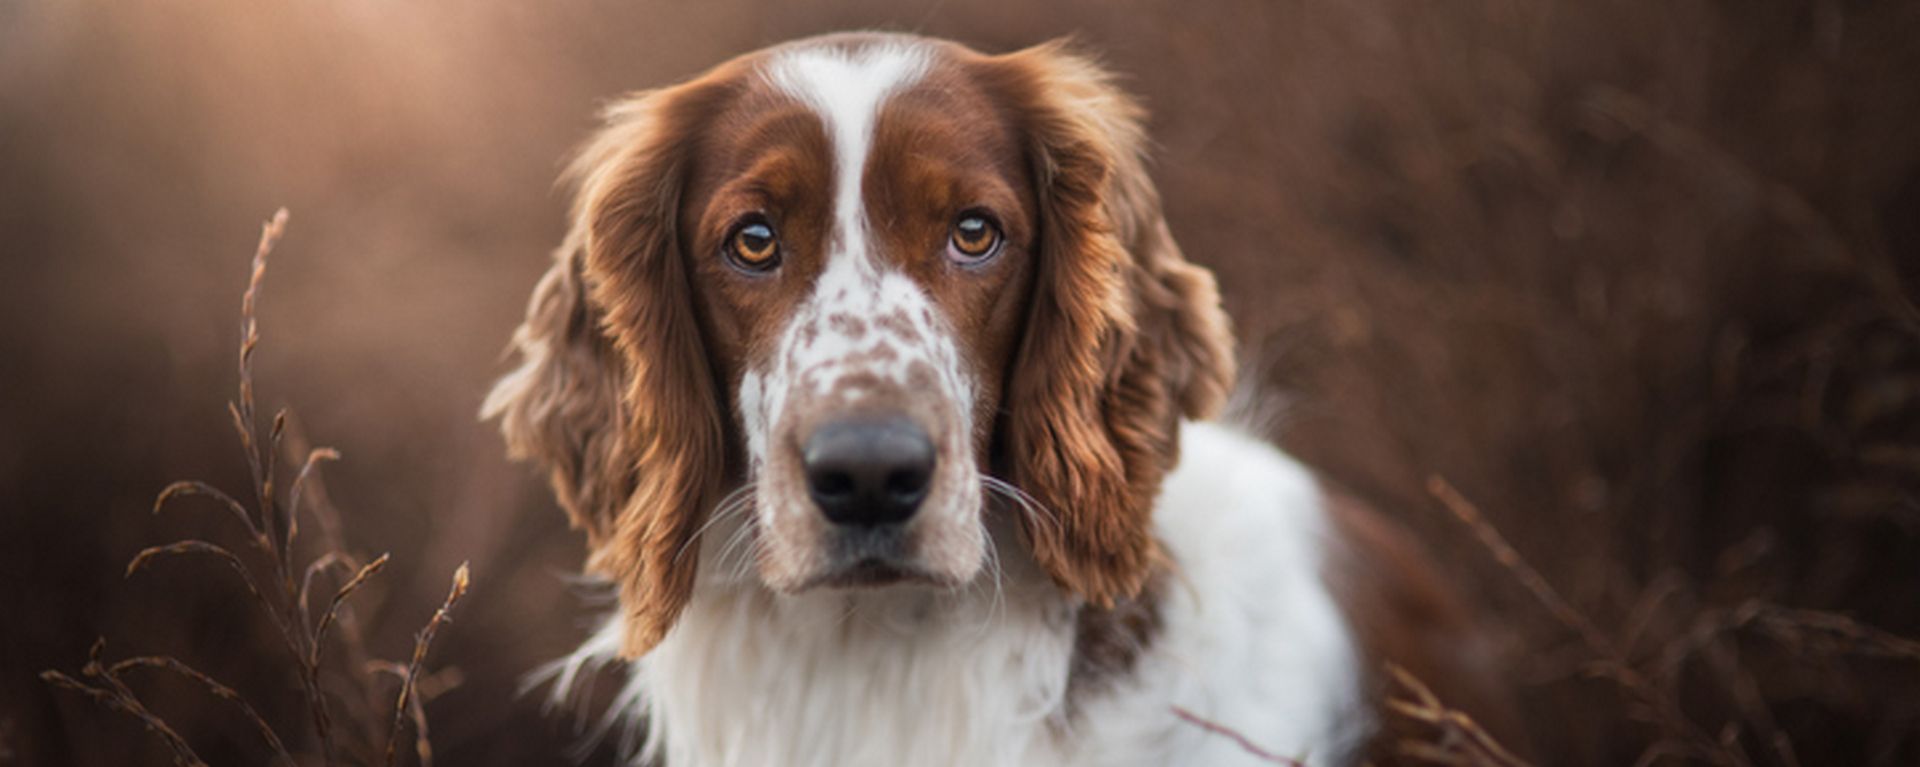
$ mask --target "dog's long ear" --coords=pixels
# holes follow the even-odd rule
[[[1004,440],[1012,479],[1051,512],[1023,518],[1024,531],[1040,564],[1064,587],[1101,606],[1136,594],[1161,556],[1151,532],[1151,512],[1162,478],[1177,459],[1179,419],[1208,417],[1222,404],[1235,376],[1231,338],[1212,274],[1185,261],[1162,218],[1158,195],[1144,168],[1141,111],[1097,65],[1054,42],[991,60],[1025,123],[1041,214],[1039,263],[1026,336],[1008,387]]]
[[[628,376],[602,328],[604,314],[588,299],[578,244],[570,242],[555,253],[554,262],[535,287],[524,322],[515,330],[510,346],[519,356],[519,365],[496,383],[483,405],[482,417],[497,418],[513,458],[536,461],[546,469],[560,505],[567,511],[575,527],[586,530],[591,546],[598,549],[634,488],[634,464],[617,428],[625,419],[621,394]]]
[[[560,502],[589,536],[589,568],[618,582],[627,625],[626,655],[640,655],[663,639],[690,597],[698,558],[690,542],[722,479],[724,447],[720,404],[692,302],[692,288],[676,230],[685,165],[702,118],[717,90],[699,80],[676,88],[634,95],[607,110],[605,125],[576,158],[570,174],[577,187],[570,233],[552,268],[536,289],[526,320],[513,337],[522,365],[499,382],[485,404],[484,415],[498,415],[511,452],[545,464]]]

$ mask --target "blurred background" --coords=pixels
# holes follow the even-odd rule
[[[1920,637],[1920,3],[1859,0],[1672,2],[1210,0],[1206,2],[483,2],[167,3],[0,0],[0,765],[164,764],[168,753],[132,719],[40,682],[41,669],[78,671],[95,637],[108,637],[107,657],[170,653],[237,687],[300,748],[304,709],[274,632],[214,561],[171,561],[124,579],[125,562],[143,547],[192,536],[239,545],[238,527],[209,503],[147,513],[166,482],[191,477],[242,492],[250,480],[223,407],[234,391],[239,302],[260,221],[284,204],[294,216],[264,280],[257,379],[262,410],[291,406],[309,438],[345,454],[324,472],[352,551],[394,559],[356,603],[374,654],[403,658],[460,561],[472,561],[474,586],[433,651],[464,680],[426,707],[441,765],[571,764],[576,724],[514,694],[521,675],[578,644],[594,611],[569,583],[584,549],[532,471],[505,461],[498,436],[474,414],[562,227],[559,165],[609,96],[688,77],[732,55],[803,35],[858,28],[924,32],[999,52],[1070,34],[1103,57],[1148,104],[1171,227],[1191,258],[1218,270],[1250,368],[1267,385],[1275,436],[1317,468],[1418,531],[1486,612],[1526,703],[1532,749],[1543,764],[1712,763],[1920,764],[1920,653],[1894,636]],[[1675,725],[1592,666],[1593,655],[1428,493],[1432,476],[1456,486],[1720,753],[1673,750]],[[243,722],[191,685],[153,675],[135,688],[214,764],[262,763],[268,753]]]

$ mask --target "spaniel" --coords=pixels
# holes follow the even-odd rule
[[[1144,167],[1141,112],[1100,67],[1056,43],[991,57],[951,43],[901,35],[855,34],[802,40],[736,58],[686,83],[621,99],[575,162],[572,226],[512,342],[521,362],[486,400],[513,453],[544,466],[560,503],[589,538],[588,570],[617,584],[620,609],[560,671],[564,689],[584,666],[626,658],[630,682],[614,716],[645,728],[639,760],[670,765],[1235,765],[1261,762],[1241,741],[1319,765],[1383,756],[1383,661],[1410,668],[1456,706],[1494,708],[1474,636],[1414,550],[1357,505],[1340,503],[1303,467],[1265,443],[1208,419],[1235,383],[1232,343],[1213,277],[1181,256]]]

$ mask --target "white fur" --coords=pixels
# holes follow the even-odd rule
[[[1155,528],[1178,568],[1161,601],[1163,625],[1129,672],[1066,700],[1078,604],[1058,591],[1020,550],[998,514],[990,514],[1002,566],[964,590],[942,591],[904,587],[778,595],[748,580],[703,580],[683,617],[658,648],[634,663],[615,719],[650,724],[639,759],[663,758],[667,767],[912,765],[1209,766],[1262,764],[1231,741],[1177,719],[1175,705],[1238,731],[1262,747],[1318,765],[1343,763],[1370,726],[1359,708],[1357,659],[1348,627],[1322,579],[1322,558],[1329,536],[1319,487],[1302,467],[1270,446],[1217,424],[1185,425],[1182,461],[1166,480],[1156,506]],[[584,668],[608,663],[623,628],[615,621],[556,669],[559,696]]]
[[[920,44],[889,42],[850,48],[815,46],[783,52],[766,65],[764,77],[782,92],[812,108],[831,137],[835,183],[835,226],[826,248],[825,263],[808,296],[787,321],[774,353],[765,362],[744,371],[738,385],[739,419],[746,438],[759,523],[750,541],[771,564],[763,573],[785,584],[800,582],[820,569],[817,512],[799,480],[797,447],[805,438],[798,430],[818,416],[850,413],[868,399],[891,395],[929,404],[913,414],[939,450],[930,494],[912,524],[919,567],[937,576],[958,581],[973,577],[982,564],[986,545],[976,520],[982,497],[972,453],[974,424],[970,407],[976,393],[948,322],[925,291],[872,252],[861,185],[878,116],[890,95],[917,82],[929,65],[929,52]]]
[[[835,229],[829,242],[825,268],[816,280],[809,300],[785,327],[775,369],[757,373],[772,380],[801,376],[816,397],[836,392],[841,379],[856,373],[873,373],[884,381],[903,383],[913,364],[931,364],[951,391],[941,393],[970,402],[971,386],[958,371],[959,361],[948,334],[941,331],[930,300],[913,281],[882,267],[869,248],[868,220],[862,198],[863,179],[878,115],[890,95],[917,82],[929,65],[929,54],[919,45],[884,42],[855,48],[809,47],[783,53],[767,65],[766,76],[779,89],[812,108],[832,138],[835,175]],[[795,380],[753,381],[762,407],[770,408],[760,429],[777,428],[783,401]],[[901,318],[915,330],[919,344],[876,326],[875,320],[890,316]],[[864,332],[846,333],[835,321],[856,321]],[[889,359],[873,359],[881,348],[901,353]],[[856,399],[862,392],[846,392]]]

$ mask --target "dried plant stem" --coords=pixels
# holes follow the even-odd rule
[[[1424,683],[1400,666],[1388,663],[1387,670],[1401,688],[1411,694],[1411,698],[1392,698],[1385,702],[1389,711],[1438,730],[1440,735],[1436,742],[1403,742],[1398,744],[1403,755],[1426,762],[1445,765],[1490,765],[1494,767],[1527,767],[1528,763],[1512,754],[1465,713],[1445,706]]]
[[[308,460],[302,471],[302,475],[313,474],[312,481],[303,481],[297,478],[293,489],[295,497],[290,500],[291,508],[307,511],[318,524],[322,550],[346,553],[346,546],[339,511],[333,504],[318,473],[321,463],[339,459],[339,454],[329,448],[313,446],[307,439],[299,417],[289,414],[286,432],[286,443],[295,455],[308,455]]]
[[[1236,730],[1198,715],[1180,706],[1174,706],[1170,709],[1177,717],[1210,733],[1231,739],[1245,752],[1263,761],[1289,767],[1305,767],[1300,760],[1280,755],[1266,750],[1254,743],[1243,734]]]
[[[1451,513],[1468,527],[1502,567],[1515,576],[1525,588],[1563,624],[1574,630],[1588,647],[1604,657],[1613,657],[1619,655],[1611,640],[1580,611],[1575,608],[1554,589],[1540,573],[1530,565],[1480,513],[1477,508],[1441,477],[1433,476],[1428,479],[1428,489]]]
[[[288,535],[285,548],[290,553],[299,529],[299,519],[303,501],[311,478],[322,463],[339,460],[340,456],[339,452],[331,448],[316,448],[300,449],[304,447],[304,443],[294,449],[307,455],[290,489],[288,504]],[[292,569],[291,555],[287,554],[285,565],[290,573]],[[344,550],[343,546],[334,547],[334,550]]]
[[[414,693],[409,698],[407,711],[409,720],[416,729],[415,752],[419,767],[432,767],[433,757],[427,720],[424,709],[424,703],[435,691],[427,689],[426,685],[416,683]],[[387,661],[374,661],[369,664],[368,670],[393,675],[397,681],[404,682],[408,673],[408,666]],[[432,681],[430,677],[422,682]]]
[[[293,455],[307,455],[307,461],[291,489],[293,497],[289,502],[290,513],[305,512],[317,523],[320,547],[325,553],[310,564],[301,592],[300,605],[301,615],[308,615],[308,596],[311,582],[318,574],[336,566],[355,573],[364,564],[347,549],[340,513],[329,496],[320,471],[321,463],[338,459],[338,453],[324,447],[316,448],[307,439],[298,416],[289,416],[285,441]],[[366,646],[351,604],[340,603],[334,613],[339,630],[332,633],[344,646],[348,668],[363,669],[372,668],[373,656]],[[367,684],[361,675],[349,675],[357,689],[351,701],[366,715],[358,718],[364,722],[374,721],[371,712],[379,710],[385,699],[375,684]],[[363,728],[362,737],[370,750],[379,736],[369,728]]]
[[[259,289],[262,284],[268,257],[285,230],[290,214],[283,208],[264,224],[253,258],[248,284],[242,299],[242,338],[238,356],[239,399],[228,405],[253,478],[264,530],[270,540],[275,539],[274,506],[271,471],[274,452],[259,445],[255,420],[255,402],[252,372],[252,358],[260,338],[256,307]],[[284,424],[284,416],[276,417],[273,438],[277,440]]]
[[[1460,492],[1438,474],[1428,478],[1428,490],[1450,513],[1467,526],[1498,563],[1517,579],[1557,620],[1575,632],[1594,658],[1598,674],[1613,681],[1647,712],[1653,724],[1667,731],[1672,741],[1657,744],[1644,755],[1641,761],[1671,745],[1679,753],[1727,767],[1747,767],[1751,762],[1739,748],[1736,740],[1711,735],[1685,715],[1677,700],[1632,665],[1628,657],[1586,615],[1571,605],[1506,540]]]
[[[143,549],[126,566],[128,577],[164,556],[203,555],[219,559],[232,570],[278,631],[294,664],[321,762],[329,767],[340,757],[329,697],[322,675],[328,639],[343,636],[355,671],[342,675],[353,691],[339,698],[349,704],[350,739],[346,753],[359,765],[379,762],[383,699],[370,679],[375,672],[347,602],[389,563],[386,554],[364,564],[346,550],[338,514],[328,500],[318,474],[319,465],[339,457],[331,448],[308,446],[286,410],[276,412],[264,436],[258,430],[252,360],[260,337],[256,306],[268,259],[289,218],[282,208],[263,226],[242,304],[238,396],[227,404],[232,425],[245,452],[255,495],[255,508],[201,481],[170,483],[157,497],[152,510],[157,514],[178,497],[201,496],[215,500],[246,529],[247,542],[268,564],[257,572],[236,550],[203,540],[185,540]],[[278,732],[234,689],[172,657],[143,655],[104,666],[99,659],[103,643],[96,643],[80,679],[53,670],[42,674],[47,683],[81,692],[109,707],[132,714],[165,740],[180,765],[203,765],[185,740],[145,706],[119,678],[124,671],[141,667],[169,671],[236,705],[273,751],[278,763],[298,764]],[[431,762],[423,701],[415,689],[430,643],[468,586],[468,568],[464,563],[455,574],[453,589],[416,640],[411,665],[391,664],[402,681],[387,734],[386,762],[392,765],[402,722],[411,717],[416,729],[415,750],[424,766]],[[321,552],[303,568],[296,566],[294,553],[303,509],[319,521]],[[283,441],[291,441],[296,449],[290,456],[304,456],[282,509],[276,484]],[[354,573],[338,586],[318,617],[311,612],[311,594],[320,576],[338,567]]]
[[[223,547],[206,541],[187,540],[147,548],[136,554],[125,569],[125,577],[130,577],[155,560],[164,556],[178,556],[190,554],[201,554],[219,558],[239,576],[244,586],[270,618],[289,647],[297,646],[299,642],[295,627],[275,606],[266,592],[262,590],[252,573],[235,553]]]
[[[203,482],[190,480],[182,480],[168,485],[157,497],[152,508],[152,513],[158,515],[170,500],[176,497],[194,495],[210,497],[220,501],[247,529],[256,542],[262,540],[264,535],[250,514],[240,502],[224,492]]]
[[[383,554],[358,570],[350,580],[337,590],[326,611],[322,616],[317,627],[311,655],[308,662],[309,668],[318,668],[328,629],[333,625],[344,602],[370,578],[382,570],[389,561],[389,555]]]
[[[103,706],[126,713],[136,718],[150,731],[162,738],[174,755],[174,764],[192,767],[206,767],[204,763],[182,737],[129,693],[122,695],[119,689],[95,687],[58,671],[48,670],[39,674],[42,680],[53,685],[84,694]]]
[[[422,665],[428,650],[441,625],[448,621],[451,611],[467,591],[469,584],[469,565],[463,562],[455,572],[447,597],[418,634],[411,660],[402,679],[394,709],[393,718],[385,756],[385,764],[390,767],[396,763],[397,746]]]
[[[170,671],[199,683],[214,695],[235,705],[266,741],[278,760],[290,765],[297,764],[275,731],[267,724],[254,707],[235,690],[176,659],[164,656],[141,656],[122,660],[109,666],[109,671],[116,676],[129,669],[143,667]]]
[[[278,517],[275,487],[275,462],[288,417],[285,410],[275,413],[267,440],[263,443],[258,434],[252,360],[260,338],[257,310],[258,298],[269,256],[284,232],[290,215],[283,207],[264,226],[252,260],[248,284],[242,299],[242,338],[238,355],[238,399],[228,405],[250,469],[257,498],[264,552],[282,589],[284,606],[298,605],[299,587],[295,584],[291,568],[292,539],[297,526]],[[311,717],[324,764],[330,767],[336,762],[328,700],[319,680],[319,668],[312,663],[318,654],[318,634],[303,614],[287,618],[285,609],[269,609],[277,621],[288,623],[294,629],[286,632],[289,652],[301,663],[300,679],[308,700]]]
[[[1847,616],[1824,611],[1788,608],[1753,600],[1711,616],[1710,621],[1722,630],[1751,629],[1800,649],[1834,655],[1847,655],[1920,662],[1920,642],[1865,625]]]

